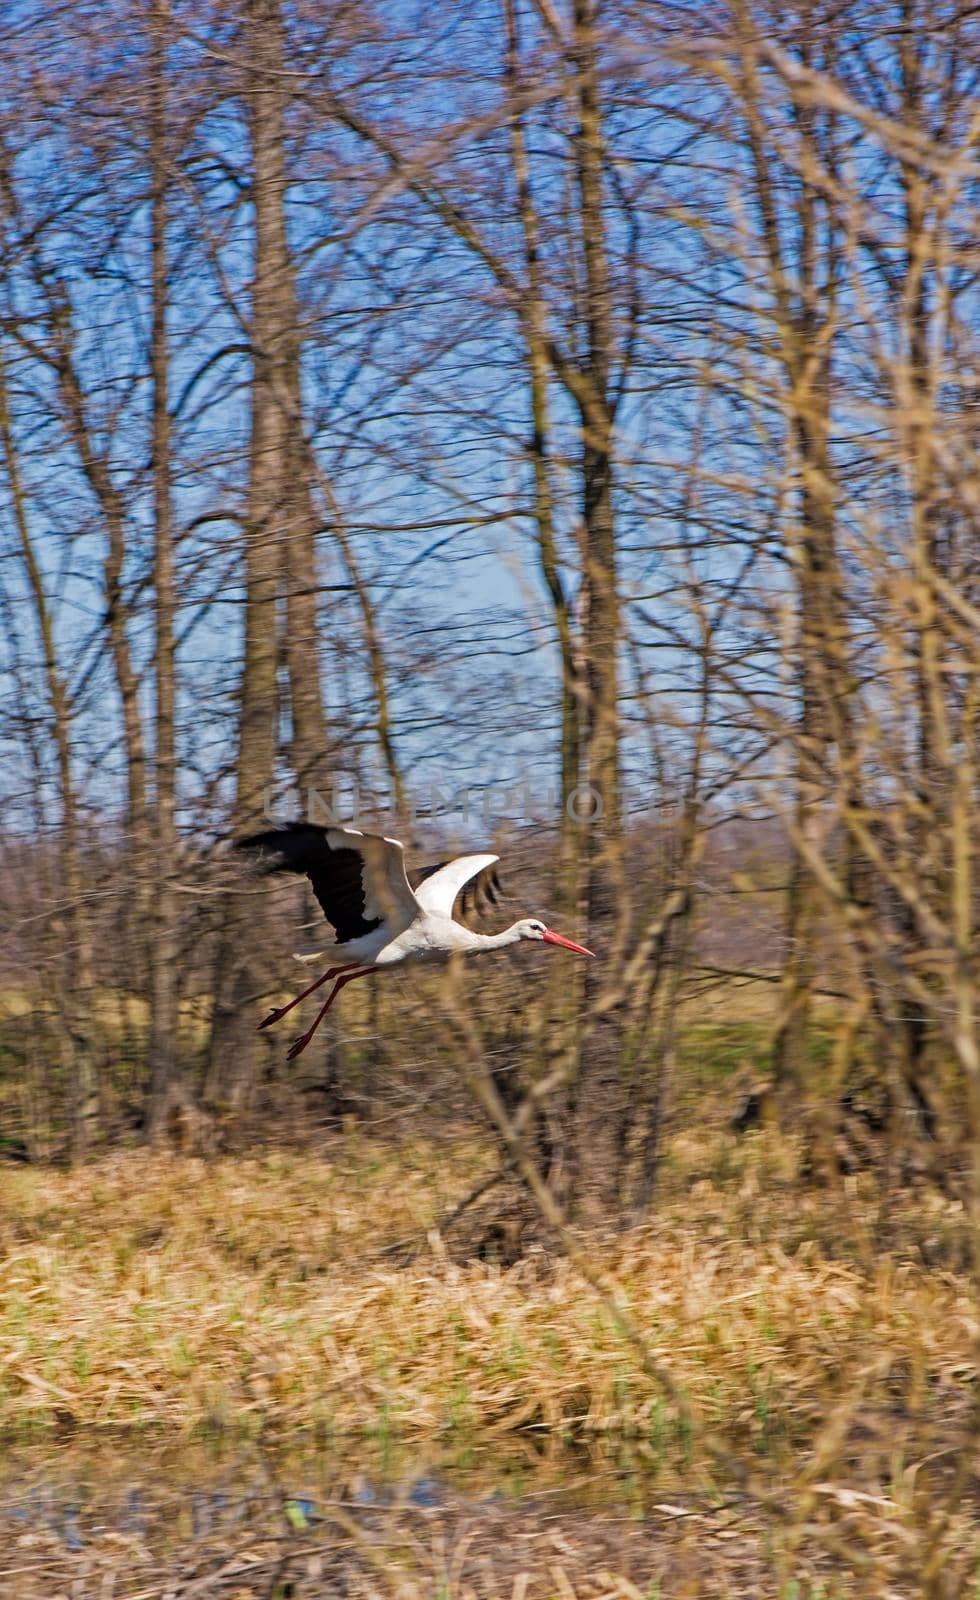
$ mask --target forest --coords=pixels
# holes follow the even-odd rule
[[[980,1099],[979,546],[980,11],[963,0],[208,0],[8,0],[0,20],[0,1343],[0,1596],[377,1596],[381,1600],[605,1600],[685,1596],[974,1596],[980,1583]],[[344,992],[301,1057],[263,1017],[310,982],[291,954],[327,929],[307,881],[255,871],[234,842],[295,820],[398,838],[414,870],[472,851],[500,856],[495,893],[457,913],[484,933],[536,917],[595,954],[524,948],[374,976]]]

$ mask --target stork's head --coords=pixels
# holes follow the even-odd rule
[[[551,931],[540,920],[529,918],[516,923],[514,930],[522,940],[536,940],[564,948],[581,955],[592,956],[593,952],[555,932]]]

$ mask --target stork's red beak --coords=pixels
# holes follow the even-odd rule
[[[547,930],[543,936],[544,942],[556,945],[582,955],[592,957],[594,953],[582,946],[557,933]]]

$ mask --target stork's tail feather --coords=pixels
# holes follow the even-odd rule
[[[318,946],[291,951],[292,958],[305,965],[312,965],[330,960],[330,951]]]

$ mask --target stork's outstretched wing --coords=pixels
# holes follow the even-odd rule
[[[494,867],[500,857],[490,854],[471,854],[419,870],[410,875],[416,899],[425,911],[438,915],[452,916],[454,903],[462,890],[462,910],[482,909],[485,904],[496,905],[502,891]]]
[[[384,922],[394,934],[408,926],[418,914],[419,905],[406,877],[402,844],[396,840],[351,829],[325,827],[299,822],[235,841],[235,848],[253,852],[266,870],[293,872],[307,876],[317,898],[341,945],[373,932]]]

